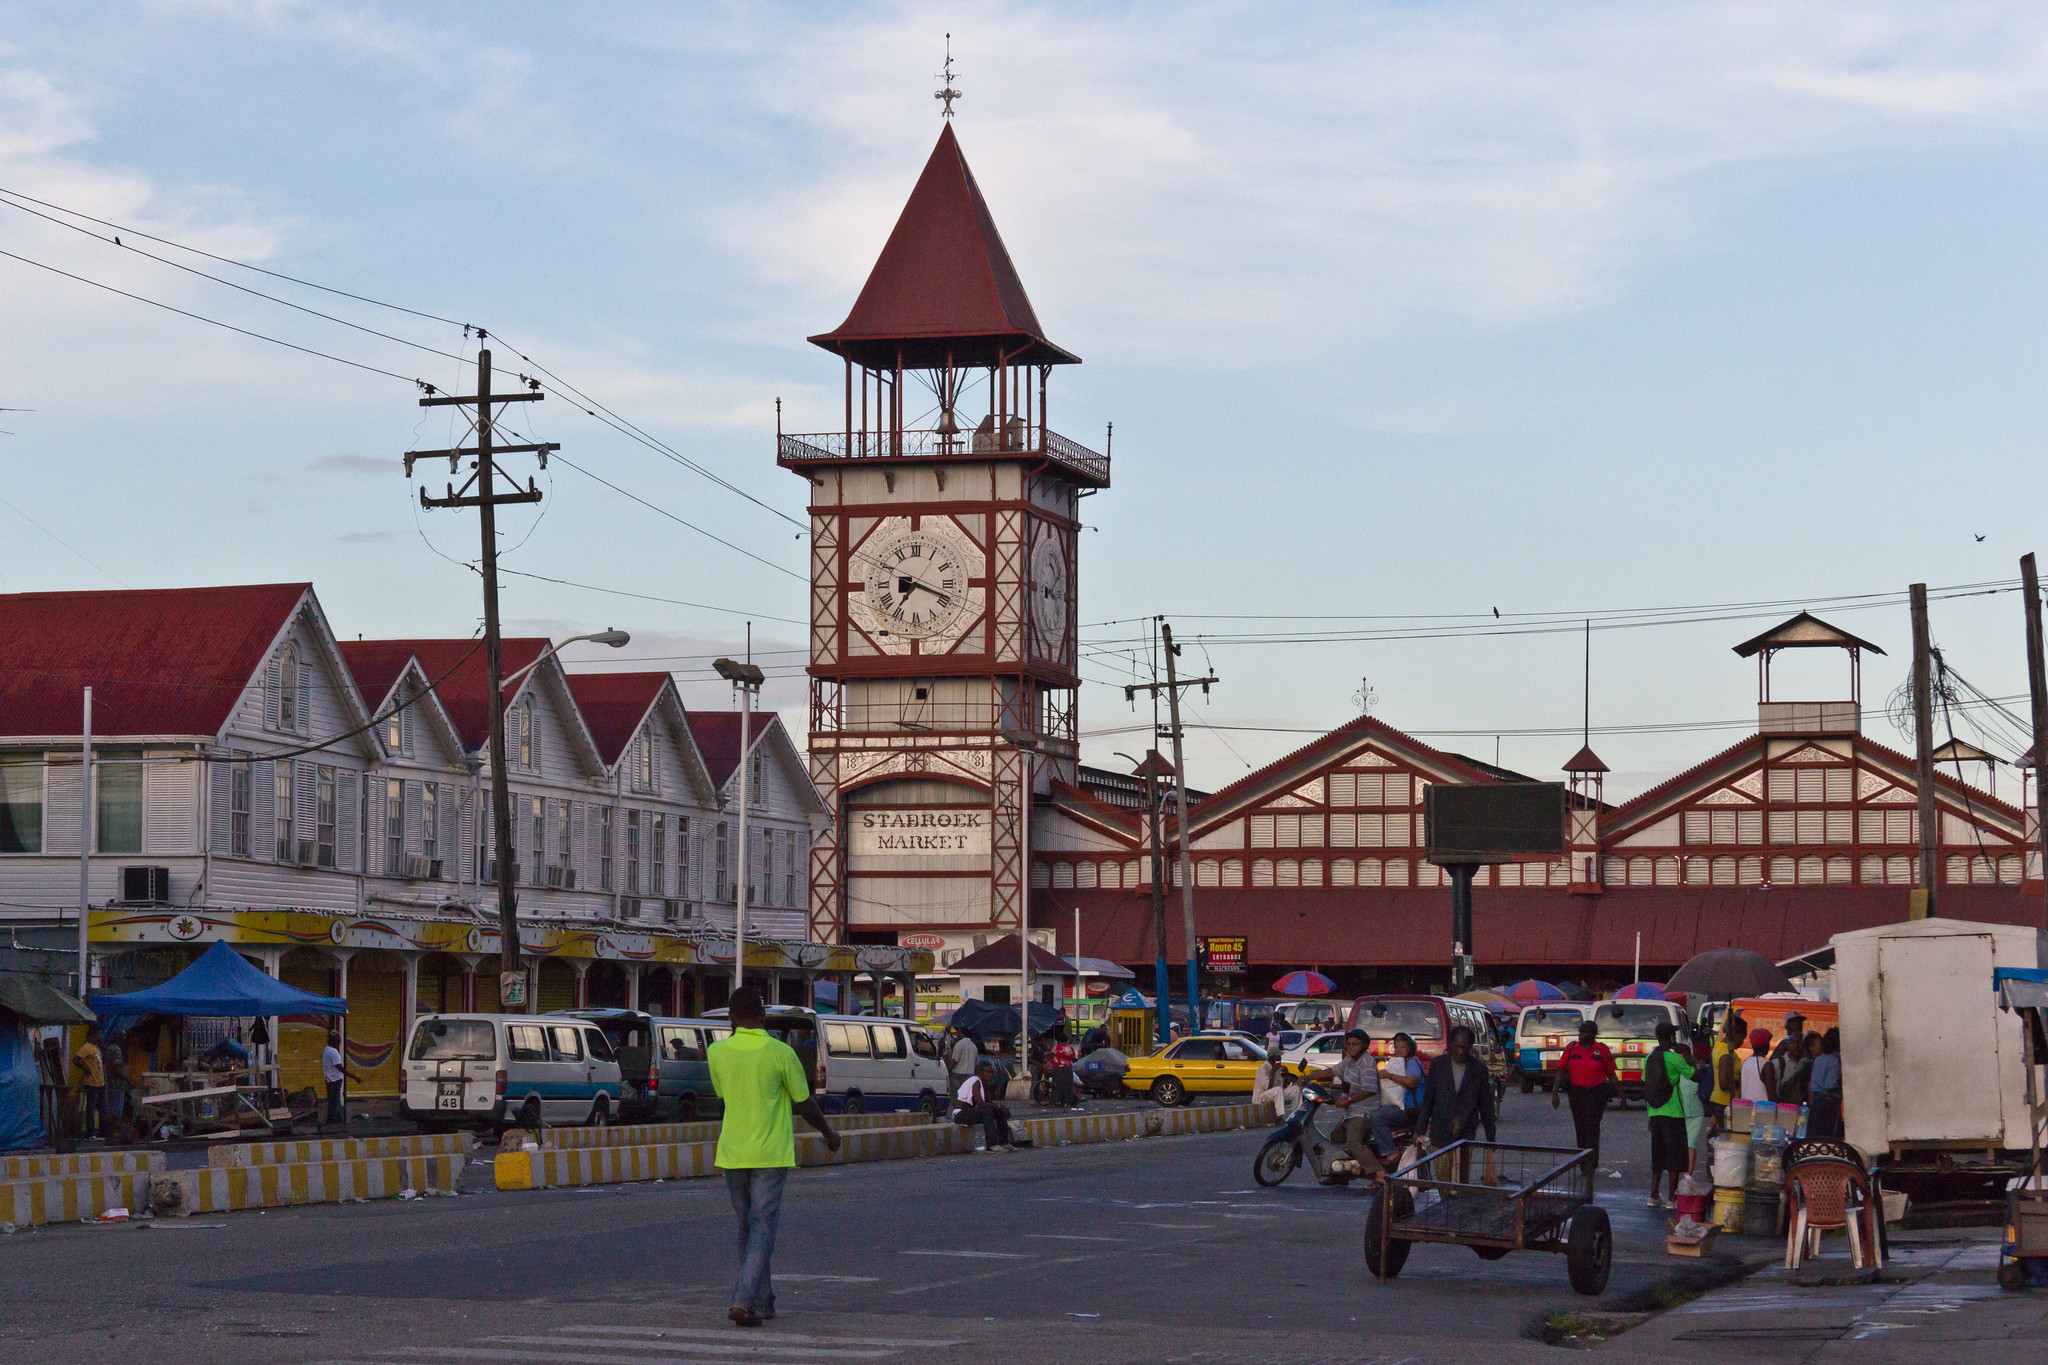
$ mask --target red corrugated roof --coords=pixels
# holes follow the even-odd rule
[[[1705,948],[1739,945],[1779,960],[1825,945],[1830,935],[1908,919],[1904,887],[1819,886],[1764,889],[1614,888],[1597,897],[1575,896],[1560,889],[1474,888],[1474,928],[1478,963],[1570,966],[1631,963],[1639,929],[1645,967],[1672,968]],[[1445,889],[1201,888],[1196,896],[1197,934],[1245,935],[1252,963],[1273,966],[1447,966],[1450,948],[1450,890]],[[1033,892],[1033,920],[1068,932],[1077,906],[1082,913],[1082,953],[1132,965],[1153,961],[1149,902],[1143,892],[1046,890]],[[1942,914],[1971,921],[2040,925],[2039,893],[2023,896],[2017,887],[1941,887]],[[1168,961],[1185,959],[1178,914],[1168,915]]]
[[[1605,773],[1612,770],[1586,744],[1563,767],[1562,771],[1569,773]]]
[[[956,366],[993,365],[1000,349],[1010,360],[1028,363],[1074,363],[1077,358],[1048,342],[949,122],[945,128],[849,315],[836,330],[809,338],[815,344],[869,366],[893,367],[900,352],[904,366],[927,368],[945,364],[949,351]]]
[[[374,710],[382,704],[415,654],[406,642],[360,641],[338,641],[338,647],[367,706]]]
[[[361,651],[368,658],[373,649],[385,660],[399,653],[416,657],[467,751],[477,752],[488,744],[489,717],[486,657],[481,638],[475,639],[410,639],[356,642],[344,648]],[[504,674],[510,676],[535,661],[551,644],[546,638],[502,638],[501,661]]]
[[[1467,782],[1486,783],[1498,780],[1457,755],[1438,750],[1370,716],[1362,716],[1311,741],[1283,757],[1231,783],[1200,802],[1192,802],[1191,825],[1199,839],[1204,823],[1249,792],[1263,785],[1279,783],[1281,790],[1300,779],[1282,774],[1323,751],[1334,751],[1350,747],[1363,736],[1378,738],[1391,746],[1405,749],[1446,772],[1459,775]],[[1170,828],[1173,824],[1170,814],[1166,822]]]
[[[615,765],[670,678],[666,672],[604,672],[566,675],[570,689],[606,765]]]
[[[81,731],[81,689],[93,687],[95,735],[216,735],[222,730],[244,689],[254,680],[269,648],[312,585],[293,583],[202,588],[0,595],[0,733],[11,735],[75,735]]]
[[[1021,956],[1019,936],[1013,933],[995,941],[955,963],[947,970],[953,972],[994,972],[1018,970]],[[1077,971],[1072,964],[1033,944],[1031,951],[1032,973],[1037,974],[1053,974],[1074,975]]]
[[[739,757],[740,712],[689,711],[686,716],[715,789],[722,787],[736,769]],[[751,716],[750,740],[756,743],[775,720],[775,713],[756,711]]]

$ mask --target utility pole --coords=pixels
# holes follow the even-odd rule
[[[493,463],[498,455],[521,453],[537,454],[541,468],[559,443],[494,444],[495,403],[541,401],[545,396],[531,379],[527,393],[492,394],[491,351],[478,351],[476,395],[465,397],[429,393],[419,405],[472,407],[476,446],[429,451],[407,451],[403,459],[408,478],[417,459],[448,458],[451,476],[459,472],[463,458],[473,457],[471,477],[458,489],[450,480],[445,497],[432,498],[421,488],[422,508],[477,507],[480,512],[489,726],[489,757],[492,779],[495,863],[500,925],[500,1006],[507,1009],[528,1007],[518,930],[511,810],[505,746],[495,516],[497,506],[540,502],[542,495],[531,477],[524,491]],[[513,491],[501,494],[494,491],[497,477],[503,477]]]
[[[1161,874],[1164,862],[1163,855],[1159,770],[1163,763],[1155,749],[1148,749],[1145,762],[1140,771],[1146,783],[1151,852],[1149,881],[1156,955],[1155,982],[1157,1024],[1161,1047],[1170,1037],[1170,996],[1166,930],[1164,885]]]
[[[740,869],[735,891],[735,948],[732,989],[738,991],[744,984],[744,951],[749,877],[753,867],[748,846],[751,760],[750,735],[753,703],[765,679],[764,670],[751,663],[751,622],[748,626],[748,661],[742,663],[723,657],[713,662],[717,674],[732,683],[742,696],[738,778],[738,848]],[[877,986],[877,1016],[881,1014],[880,992]]]
[[[2044,878],[2048,880],[2048,790],[2043,787],[2043,755],[2048,747],[2048,673],[2048,662],[2044,662],[2043,616],[2040,587],[2034,554],[2030,552],[2021,558],[2025,607],[2026,641],[2030,690],[2036,809]]]
[[[1910,918],[1933,918],[1937,911],[1937,877],[1938,819],[1935,797],[1935,775],[1933,757],[1932,694],[1933,653],[1930,640],[1926,584],[1917,582],[1909,588],[1914,657],[1912,678],[1916,744],[1916,782],[1918,799],[1920,888],[1912,900]]]
[[[84,1001],[89,993],[89,880],[95,830],[94,769],[92,754],[92,688],[86,687],[83,692],[83,717],[81,763],[81,834],[79,880],[78,977],[77,999]]]
[[[1183,680],[1178,678],[1175,662],[1178,648],[1173,642],[1170,627],[1160,618],[1160,630],[1167,671],[1167,681],[1124,687],[1129,701],[1140,691],[1152,693],[1155,701],[1162,690],[1168,698],[1170,723],[1162,733],[1171,740],[1174,755],[1173,766],[1176,788],[1180,878],[1182,885],[1183,922],[1186,956],[1187,990],[1191,1032],[1201,1027],[1190,844],[1183,753],[1183,729],[1179,718],[1180,689],[1199,685],[1207,696],[1210,685],[1220,680],[1213,675]],[[1160,958],[1163,972],[1165,941],[1163,929],[1163,888],[1155,875],[1155,893],[1160,934]],[[1155,814],[1154,837],[1159,871],[1162,875],[1166,861]]]

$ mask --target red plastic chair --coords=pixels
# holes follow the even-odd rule
[[[1808,1255],[1817,1254],[1822,1233],[1838,1228],[1847,1231],[1853,1265],[1860,1269],[1882,1267],[1882,1254],[1876,1228],[1870,1221],[1875,1202],[1867,1174],[1853,1162],[1828,1158],[1806,1159],[1787,1168],[1785,1178],[1790,1211],[1785,1267],[1796,1271]]]

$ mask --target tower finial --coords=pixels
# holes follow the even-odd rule
[[[941,77],[944,87],[934,93],[934,97],[944,102],[943,118],[950,120],[953,116],[953,101],[963,97],[961,92],[953,87],[953,66],[950,51],[950,33],[946,33],[946,58]]]

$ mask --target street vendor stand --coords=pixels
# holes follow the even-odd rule
[[[47,1140],[60,1141],[72,1133],[77,1120],[73,1101],[83,1096],[67,1085],[66,1068],[60,1052],[53,1077],[44,1075],[30,1032],[37,1027],[92,1022],[92,1013],[74,997],[27,976],[0,974],[0,1151],[37,1148]]]
[[[92,995],[87,1002],[102,1021],[160,1016],[244,1019],[289,1016],[339,1016],[347,1014],[346,1001],[294,988],[262,972],[224,942],[216,942],[182,972],[158,986],[132,993]],[[236,1133],[248,1128],[288,1132],[294,1119],[278,1084],[275,1064],[212,1068],[188,1064],[144,1073],[137,1103],[145,1112],[170,1116],[187,1134],[208,1131]]]
[[[2035,1277],[2048,1269],[2048,1169],[2044,1169],[2043,1132],[2048,1126],[2048,1093],[2044,1093],[2042,1070],[2048,1063],[2048,969],[1997,968],[1993,975],[2001,1009],[2017,1011],[2026,1022],[2023,1039],[2030,1151],[2025,1175],[2008,1183],[2008,1235],[1999,1269],[1999,1282],[2008,1289],[2042,1282]]]

